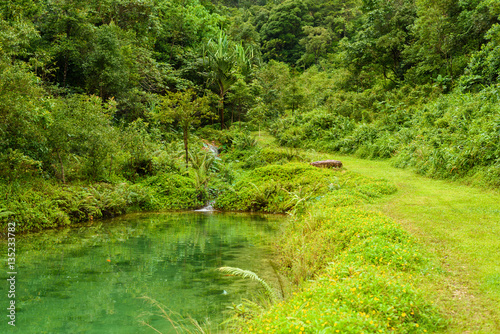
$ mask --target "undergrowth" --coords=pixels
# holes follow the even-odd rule
[[[354,154],[362,158],[382,159],[395,157],[394,166],[403,168],[410,167],[420,174],[435,178],[448,179],[464,179],[474,184],[498,188],[500,177],[500,140],[499,131],[500,127],[499,84],[486,87],[478,92],[466,92],[456,89],[449,94],[435,96],[422,87],[414,92],[419,98],[412,97],[412,92],[407,92],[409,97],[387,95],[385,100],[372,105],[373,119],[369,121],[357,121],[343,115],[338,106],[332,109],[322,107],[284,116],[273,123],[270,129],[280,145],[294,148],[299,147],[324,151]],[[405,89],[401,88],[398,94],[404,94]],[[429,98],[421,99],[429,94]]]
[[[77,184],[65,185],[59,183],[41,180],[32,180],[29,184],[13,186],[12,184],[0,184],[0,193],[3,195],[0,200],[0,226],[6,229],[8,221],[15,221],[17,233],[57,227],[103,218],[111,217],[133,211],[176,209],[187,209],[200,207],[204,204],[202,191],[196,188],[194,181],[190,178],[175,174],[161,174],[163,175],[149,177],[139,183],[133,184],[124,181],[116,184],[98,183],[81,185]]]

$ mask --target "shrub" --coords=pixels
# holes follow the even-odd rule
[[[159,175],[150,177],[144,180],[141,184],[151,189],[153,198],[151,202],[147,204],[147,209],[153,210],[170,209],[184,209],[197,208],[203,206],[205,202],[205,197],[202,189],[197,189],[194,180],[188,177],[171,173],[166,173]]]
[[[268,164],[278,164],[290,162],[295,161],[295,162],[300,161],[304,161],[305,157],[297,150],[290,148],[277,148],[265,147],[260,152],[262,159]]]
[[[239,326],[235,331],[261,333],[395,333],[413,333],[436,332],[442,330],[446,325],[438,310],[417,290],[408,278],[396,272],[384,268],[359,265],[358,263],[337,262],[333,264],[320,276],[304,285],[302,289],[284,302],[276,304],[268,310]]]
[[[481,176],[488,184],[494,184],[496,180],[490,176],[490,172],[498,162],[500,154],[500,139],[499,133],[500,114],[498,90],[500,86],[492,86],[476,94],[455,92],[449,95],[444,95],[436,101],[427,105],[415,115],[410,130],[411,134],[404,135],[406,142],[400,147],[394,163],[397,167],[414,167],[420,174],[441,178],[456,178],[470,176]]]
[[[8,219],[16,222],[18,232],[23,232],[56,227],[87,221],[95,218],[110,217],[124,213],[134,209],[144,209],[149,207],[153,197],[150,192],[140,185],[130,185],[126,183],[121,183],[116,185],[104,184],[97,184],[85,186],[63,186],[45,181],[33,181],[30,187],[22,187],[8,192],[7,185],[2,186],[2,192],[6,194],[5,202],[0,205],[11,214],[0,216],[2,230],[6,229]]]
[[[323,169],[319,169],[306,164],[294,163],[283,165],[271,165],[255,169],[250,172],[234,185],[233,189],[222,194],[216,199],[215,207],[226,210],[251,211],[281,212],[285,212],[291,209],[300,202],[310,197],[327,191],[330,179],[333,179],[334,171]]]
[[[342,169],[324,169],[313,167],[304,163],[290,163],[282,165],[270,165],[258,168],[241,177],[234,187],[221,194],[215,202],[215,206],[223,210],[255,211],[276,212],[283,213],[292,210],[300,210],[308,201],[320,198],[327,193],[341,189],[355,189],[360,194],[364,194],[369,197],[377,197],[379,193],[394,192],[395,188],[384,181],[375,181]]]

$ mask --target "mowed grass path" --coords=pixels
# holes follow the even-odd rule
[[[376,203],[368,205],[369,209],[381,211],[394,219],[419,240],[436,259],[444,271],[443,275],[434,275],[428,281],[422,282],[423,287],[449,317],[450,323],[447,333],[500,333],[500,193],[468,186],[455,182],[432,179],[420,176],[411,171],[392,167],[389,161],[371,161],[348,156],[322,155],[311,156],[315,158],[333,158],[341,160],[346,168],[364,175],[391,180],[399,187],[397,193]]]

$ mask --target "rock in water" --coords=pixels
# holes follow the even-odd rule
[[[317,167],[324,168],[340,168],[343,166],[341,161],[335,160],[325,160],[321,161],[318,161],[310,163],[310,165]]]

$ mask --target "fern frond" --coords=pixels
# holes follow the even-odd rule
[[[259,283],[264,289],[270,298],[272,302],[277,302],[278,298],[277,294],[274,289],[270,286],[262,279],[255,273],[251,271],[233,267],[221,267],[217,269],[222,272],[227,273],[231,275],[251,279]]]

